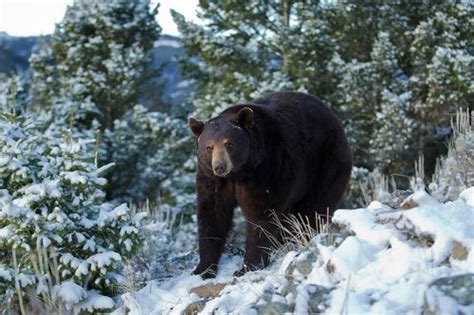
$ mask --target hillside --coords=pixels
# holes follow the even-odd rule
[[[461,192],[458,200],[441,204],[423,190],[413,194],[401,204],[390,206],[374,201],[368,207],[354,210],[339,210],[334,213],[332,229],[314,237],[307,244],[297,243],[295,248],[277,251],[273,264],[261,271],[250,272],[239,278],[231,276],[242,264],[242,257],[229,250],[221,260],[217,277],[211,280],[203,280],[198,276],[191,275],[190,256],[196,260],[192,247],[180,253],[186,239],[194,237],[182,230],[176,238],[167,239],[167,246],[174,246],[174,256],[151,262],[153,270],[169,271],[168,276],[148,283],[139,291],[132,291],[123,295],[123,306],[113,314],[122,314],[125,310],[129,314],[229,314],[280,314],[289,312],[297,314],[459,314],[474,314],[474,308],[474,198],[474,187]],[[161,231],[161,242],[167,237],[161,225],[156,231]]]

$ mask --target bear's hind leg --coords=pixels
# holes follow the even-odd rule
[[[324,215],[328,212],[330,216],[337,208],[345,192],[349,182],[352,169],[352,152],[345,136],[342,130],[341,131],[332,133],[326,140],[322,152],[325,152],[325,156],[320,161],[319,169],[316,180],[313,184],[314,193],[316,197],[314,206],[312,210]]]

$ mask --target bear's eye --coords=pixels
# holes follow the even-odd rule
[[[207,146],[206,149],[208,153],[211,153],[213,150],[213,146]]]
[[[226,142],[225,144],[226,148],[231,149],[233,148],[233,144],[229,142]]]

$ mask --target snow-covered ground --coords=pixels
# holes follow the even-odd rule
[[[199,312],[203,314],[262,314],[275,314],[289,312],[303,314],[321,312],[331,314],[419,314],[423,311],[427,314],[474,314],[474,187],[461,193],[458,200],[441,204],[422,190],[414,194],[396,209],[375,201],[366,208],[336,211],[332,221],[340,227],[339,233],[318,235],[310,245],[285,254],[264,270],[249,273],[239,278],[231,276],[242,264],[241,256],[224,255],[220,262],[220,268],[216,279],[203,280],[198,276],[190,275],[191,268],[167,280],[151,281],[140,291],[122,295],[123,307],[114,313],[121,314],[126,309],[132,314],[174,314]]]

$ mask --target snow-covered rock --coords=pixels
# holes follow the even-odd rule
[[[308,247],[288,252],[266,269],[249,273],[237,279],[231,275],[240,267],[242,257],[225,255],[220,262],[219,273],[216,279],[206,280],[190,275],[191,268],[173,278],[159,282],[152,281],[143,289],[133,294],[128,293],[123,296],[125,306],[130,310],[130,314],[159,313],[170,314],[192,309],[203,314],[217,313],[270,314],[289,312],[304,314],[317,312],[359,314],[419,314],[423,311],[454,314],[458,311],[468,314],[474,312],[474,304],[472,300],[472,274],[474,270],[474,208],[470,202],[474,190],[468,189],[463,192],[458,200],[441,204],[422,190],[410,196],[415,205],[409,209],[394,209],[376,201],[367,208],[335,211],[332,221],[340,226],[342,232],[336,235],[318,235]],[[208,285],[214,287],[219,283],[226,283],[225,287],[213,296],[201,297],[193,292],[193,288]],[[457,280],[459,274],[469,274],[462,279],[466,289],[462,289]]]

